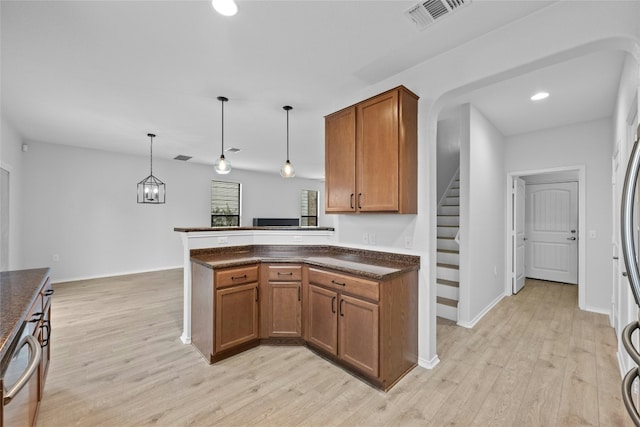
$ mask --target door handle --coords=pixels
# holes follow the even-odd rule
[[[331,309],[332,313],[336,313],[334,303],[335,305],[336,296],[333,296],[331,300]]]
[[[568,237],[567,240],[574,241],[576,240],[576,237]]]

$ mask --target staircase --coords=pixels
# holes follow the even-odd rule
[[[459,245],[456,239],[459,228],[459,175],[457,172],[438,207],[437,224],[437,306],[436,315],[456,322],[458,318],[459,282]]]

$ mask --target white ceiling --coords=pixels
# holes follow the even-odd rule
[[[403,14],[415,1],[239,1],[239,14],[228,19],[214,12],[209,1],[1,1],[1,66],[3,114],[26,140],[72,145],[139,155],[148,155],[148,132],[156,133],[154,156],[170,159],[179,154],[194,156],[190,162],[212,164],[220,153],[220,103],[215,98],[221,94],[231,99],[225,106],[225,146],[242,149],[238,154],[226,154],[236,168],[278,173],[285,156],[286,115],[281,106],[293,105],[290,115],[291,160],[300,177],[321,178],[324,174],[324,116],[336,108],[337,102],[376,82],[548,6],[550,1],[476,1],[422,32],[416,30]],[[623,54],[601,53],[544,69],[475,92],[455,102],[473,102],[506,135],[582,120],[611,115]],[[533,106],[528,99],[534,87],[546,87],[553,95],[543,104]]]

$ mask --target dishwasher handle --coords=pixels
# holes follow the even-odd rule
[[[15,351],[18,352],[24,345],[28,345],[30,349],[30,358],[28,366],[20,377],[10,389],[6,391],[3,400],[3,405],[8,405],[11,401],[27,383],[35,372],[36,372],[41,360],[42,355],[42,351],[40,346],[36,339],[31,335],[27,335],[22,340]]]

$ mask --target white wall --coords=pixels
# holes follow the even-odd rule
[[[436,199],[440,201],[460,164],[460,113],[459,110],[455,116],[438,121],[437,130],[437,192]]]
[[[596,232],[597,237],[593,239],[581,235],[580,239],[586,239],[586,247],[585,262],[586,266],[585,289],[585,308],[594,311],[608,313],[610,308],[611,292],[611,246],[612,224],[611,167],[611,156],[613,133],[610,117],[537,132],[510,137],[506,139],[506,169],[508,173],[585,165],[585,181],[586,207],[585,230]]]
[[[460,303],[458,309],[458,323],[463,326],[471,327],[500,299],[504,296],[504,264],[505,256],[504,239],[505,203],[504,192],[505,185],[504,162],[504,138],[494,125],[485,118],[480,111],[470,104],[466,104],[462,106],[462,119],[460,158],[461,165],[460,180],[460,203],[461,207],[460,240]]]
[[[10,200],[9,215],[10,226],[9,229],[9,269],[14,270],[22,268],[23,264],[22,252],[23,244],[21,236],[23,207],[22,202],[23,199],[21,190],[22,182],[22,169],[23,155],[22,150],[22,141],[20,137],[9,122],[8,123],[3,116],[1,120],[0,166],[10,173],[10,183],[9,196]]]
[[[173,227],[207,227],[210,223],[210,180],[220,178],[210,166],[172,160],[154,160],[154,174],[166,184],[167,197],[164,205],[136,204],[136,183],[148,175],[149,159],[113,153],[45,143],[29,143],[29,152],[24,154],[24,176],[23,193],[30,196],[24,198],[22,231],[24,267],[52,266],[52,281],[106,276],[182,266],[182,242]],[[254,216],[299,217],[300,189],[324,190],[322,181],[298,179],[285,180],[276,174],[271,175],[234,170],[223,179],[243,183],[243,225],[250,225]],[[321,226],[332,221],[320,218]],[[58,262],[52,261],[54,253],[60,256]]]

